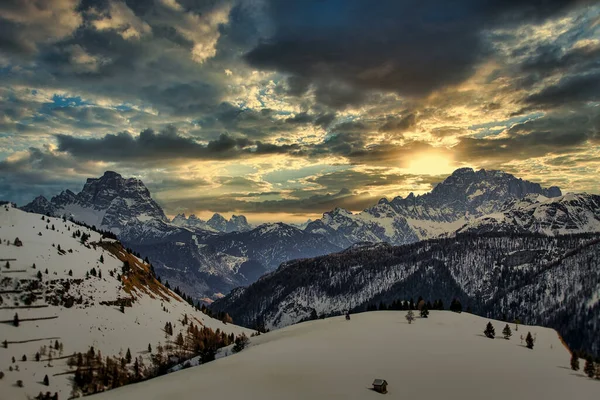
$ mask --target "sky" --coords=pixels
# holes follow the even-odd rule
[[[80,191],[87,177],[99,177],[106,169],[142,179],[169,216],[182,212],[206,218],[214,212],[244,214],[252,221],[302,221],[339,206],[356,212],[376,203],[380,198],[425,193],[459,167],[499,169],[547,186],[556,185],[567,191],[600,193],[600,6],[593,1],[525,0],[425,0],[4,0],[0,2],[0,199],[23,205],[40,194],[50,197],[66,189]]]

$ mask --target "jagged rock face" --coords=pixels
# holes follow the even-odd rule
[[[251,229],[251,227],[244,215],[232,215],[230,219],[226,224],[226,232],[232,232],[236,231],[241,232],[247,231]]]
[[[521,198],[527,194],[539,194],[549,197],[556,197],[562,194],[559,188],[555,187],[544,189],[539,184],[526,181],[503,172],[493,170],[489,171],[483,170],[475,171],[470,168],[461,168],[435,187],[431,192],[420,196],[415,196],[411,194],[405,198],[397,197],[390,202],[393,208],[406,217],[435,220],[436,221],[453,221],[467,214],[471,216],[478,216],[497,211],[507,200]]]
[[[500,212],[481,217],[471,221],[457,231],[452,235],[463,233],[485,233],[489,232],[520,233],[531,232],[552,235],[600,231],[600,196],[587,194],[569,194],[563,196],[550,198],[540,195],[529,194],[521,199],[513,199],[504,204]]]
[[[56,215],[56,207],[52,204],[43,196],[38,196],[31,202],[22,208],[24,211],[42,214],[45,215]]]
[[[212,218],[208,221],[205,221],[192,214],[189,218],[186,218],[185,214],[179,214],[174,217],[171,223],[177,226],[192,228],[202,229],[217,232],[223,232],[227,233],[239,231],[240,232],[247,231],[253,228],[251,226],[247,221],[246,217],[242,215],[234,215],[228,220],[227,220],[219,214],[214,214]]]
[[[217,213],[216,213],[207,221],[207,225],[219,232],[225,232],[227,227],[227,221],[224,217]]]
[[[473,218],[499,211],[508,200],[520,198],[531,193],[551,197],[561,196],[561,191],[558,187],[542,188],[539,184],[526,181],[500,171],[473,170],[468,167],[457,170],[445,180],[439,184],[429,193],[417,197],[411,193],[406,198],[398,197],[390,201],[382,198],[378,204],[357,214],[345,210],[339,209],[324,213],[322,218],[311,223],[304,229],[308,232],[324,234],[332,243],[341,246],[348,246],[354,243],[363,241],[376,242],[388,242],[392,244],[399,245],[433,237],[456,230]]]
[[[22,208],[27,211],[40,213],[49,210],[51,214],[56,216],[71,215],[79,221],[118,233],[128,224],[148,221],[152,219],[156,219],[164,222],[168,221],[162,209],[151,197],[150,193],[141,180],[134,178],[125,179],[116,172],[107,171],[101,178],[89,178],[80,193],[76,194],[69,190],[64,191],[60,194],[52,198],[50,202],[40,197]]]

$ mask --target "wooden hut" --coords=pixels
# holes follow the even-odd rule
[[[373,382],[373,390],[380,393],[384,394],[387,393],[387,386],[388,384],[386,380],[382,379],[375,379]]]

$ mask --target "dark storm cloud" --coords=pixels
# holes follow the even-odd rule
[[[364,89],[390,90],[407,95],[425,95],[441,87],[461,82],[473,73],[474,67],[486,53],[480,35],[482,29],[500,25],[506,26],[534,20],[538,21],[572,5],[570,1],[543,1],[539,0],[517,1],[496,1],[463,0],[458,2],[436,1],[418,2],[393,0],[374,3],[360,0],[310,0],[298,2],[271,0],[269,4],[270,15],[275,25],[275,33],[267,40],[263,41],[245,56],[248,62],[255,67],[285,72],[295,76],[288,81],[291,93],[301,95],[306,91],[308,81],[316,85],[316,100],[335,108],[341,108],[350,104],[357,104],[364,100]]]
[[[526,97],[525,102],[532,106],[547,107],[553,107],[581,102],[600,100],[600,71],[597,71],[589,73],[562,78],[557,84],[546,87],[539,92]]]
[[[201,118],[197,120],[197,124],[202,127],[202,134],[219,134],[224,131],[243,135],[255,139],[269,138],[275,136],[281,136],[293,131],[298,126],[311,124],[321,126],[328,126],[335,118],[335,114],[311,114],[307,112],[301,112],[285,119],[277,118],[275,111],[267,108],[256,110],[238,107],[230,103],[221,103],[210,112],[208,112]]]
[[[582,113],[574,114],[552,114],[538,119],[515,125],[506,132],[506,136],[497,139],[485,138],[461,138],[458,145],[452,148],[459,154],[460,160],[480,162],[504,162],[512,160],[523,160],[536,157],[540,157],[550,154],[562,154],[576,151],[588,141],[594,141],[599,139],[597,133],[600,129],[600,113],[591,109],[589,114]]]
[[[412,128],[416,125],[416,116],[413,114],[409,114],[399,118],[397,117],[388,117],[387,121],[380,128],[380,132],[403,132]]]
[[[524,61],[521,66],[522,71],[536,73],[545,76],[559,72],[572,71],[576,72],[585,71],[600,67],[600,46],[596,46],[588,45],[565,51],[563,47],[559,45],[547,45],[532,49],[528,49],[535,54]]]
[[[82,159],[108,161],[158,160],[197,159],[228,159],[267,154],[292,153],[299,148],[295,145],[276,145],[253,141],[243,138],[235,138],[223,133],[216,139],[203,144],[191,138],[180,136],[175,129],[171,128],[157,133],[150,129],[143,130],[137,138],[126,132],[121,132],[115,135],[108,134],[101,138],[78,138],[67,135],[56,135],[59,151],[66,152]]]

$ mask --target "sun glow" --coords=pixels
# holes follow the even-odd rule
[[[439,175],[449,173],[451,173],[455,168],[452,158],[441,152],[429,152],[425,153],[421,153],[414,155],[414,157],[409,160],[405,169],[409,173],[418,175],[422,174],[429,175]]]

